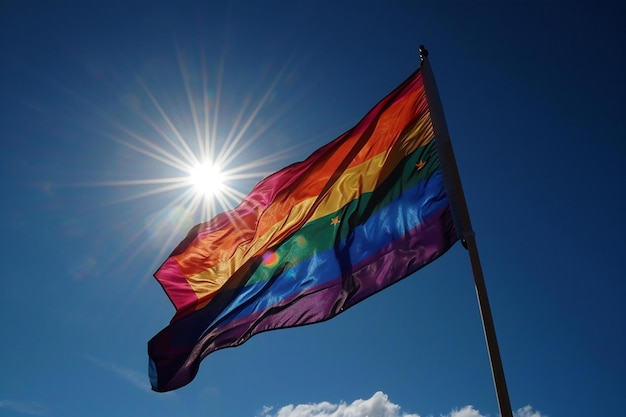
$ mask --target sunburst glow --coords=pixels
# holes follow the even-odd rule
[[[204,59],[194,63],[178,51],[178,68],[181,79],[172,79],[171,72],[163,71],[164,79],[158,74],[139,79],[136,91],[125,94],[122,102],[126,105],[117,117],[99,112],[105,119],[109,128],[103,134],[120,144],[120,170],[114,172],[118,179],[114,180],[76,184],[115,187],[116,203],[144,200],[143,211],[134,208],[141,217],[139,222],[141,229],[135,232],[128,243],[131,253],[125,252],[126,259],[131,259],[145,249],[153,250],[158,241],[157,262],[180,240],[193,224],[208,221],[219,213],[231,210],[245,198],[245,194],[254,183],[279,168],[277,162],[287,160],[299,146],[284,146],[293,141],[272,132],[271,141],[264,146],[265,155],[259,155],[258,139],[267,136],[275,121],[289,109],[289,104],[277,107],[275,100],[278,86],[284,81],[287,67],[283,67],[264,91],[229,91],[228,109],[221,101],[224,89],[223,62],[219,62],[216,71],[210,71]],[[243,93],[239,105],[231,99]],[[123,157],[134,162],[125,166]],[[228,129],[218,129],[218,119],[221,126],[226,125]]]
[[[189,173],[189,181],[197,193],[206,197],[210,197],[222,190],[224,186],[224,176],[219,166],[210,162],[204,162],[192,168],[192,169]]]

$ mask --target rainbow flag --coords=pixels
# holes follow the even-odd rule
[[[263,179],[237,207],[193,228],[155,274],[178,312],[169,325],[148,342],[151,388],[160,392],[172,390],[187,384],[195,377],[202,359],[218,349],[240,345],[259,332],[314,323],[329,319],[371,295],[411,274],[443,254],[456,242],[457,238],[442,178],[422,76],[419,69],[375,106],[354,128],[316,151],[305,160],[291,165]]]

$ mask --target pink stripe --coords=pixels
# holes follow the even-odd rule
[[[321,158],[326,157],[329,150],[333,148],[337,142],[341,142],[346,136],[356,136],[364,132],[367,127],[381,114],[382,108],[390,102],[400,102],[408,95],[419,89],[423,88],[421,74],[417,74],[413,79],[409,78],[410,82],[397,88],[400,92],[397,98],[390,94],[374,106],[358,124],[351,129],[317,150],[305,160],[286,167],[272,174],[259,182],[244,199],[241,204],[228,213],[221,213],[209,222],[203,224],[204,228],[197,234],[196,239],[200,240],[207,235],[228,226],[232,218],[244,218],[253,212],[261,213],[267,209],[273,202],[278,194],[284,190],[289,189],[291,183],[316,166]]]
[[[172,257],[167,259],[155,274],[156,279],[160,282],[171,301],[177,309],[186,306],[195,304],[197,301],[197,296],[186,280],[181,280],[180,278],[183,274],[175,258]]]

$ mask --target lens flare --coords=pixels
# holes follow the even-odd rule
[[[262,256],[262,262],[264,266],[268,267],[272,267],[277,265],[279,261],[279,256],[276,252],[272,251],[266,251]]]

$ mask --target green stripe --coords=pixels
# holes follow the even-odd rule
[[[261,263],[247,281],[248,285],[272,278],[278,269],[286,269],[306,259],[315,253],[329,249],[334,246],[335,242],[345,238],[356,226],[364,221],[364,216],[368,217],[387,205],[401,194],[401,190],[411,187],[426,179],[440,167],[434,140],[428,144],[417,149],[402,160],[389,177],[372,192],[365,193],[344,206],[337,211],[308,223],[278,246],[274,251],[278,258],[276,265],[269,265]],[[422,159],[426,164],[421,170],[417,169],[416,164]],[[339,217],[340,223],[332,226],[332,219]],[[372,207],[369,203],[373,200]]]

